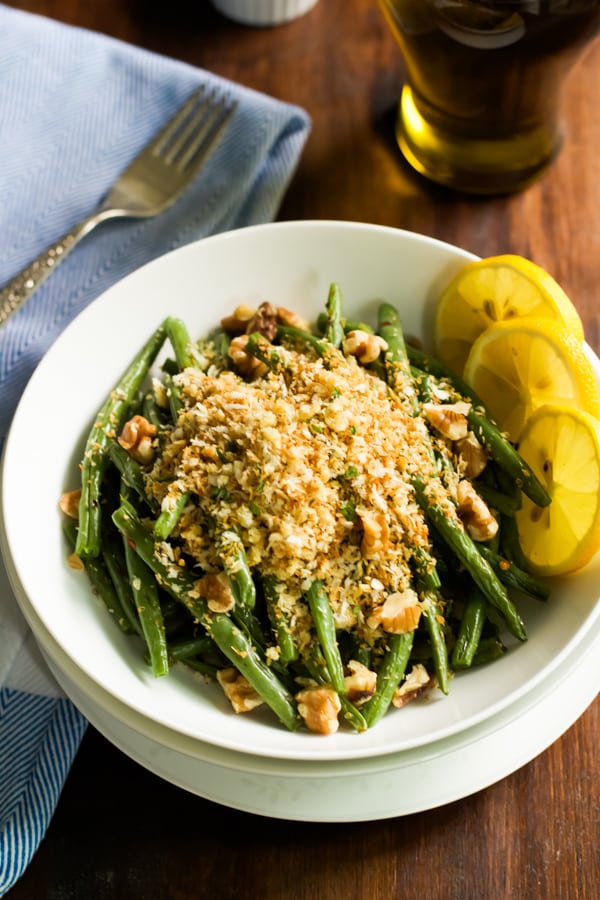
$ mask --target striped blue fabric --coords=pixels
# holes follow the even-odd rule
[[[98,295],[122,277],[162,253],[210,234],[274,219],[308,135],[311,124],[305,111],[191,66],[100,35],[0,5],[0,284],[5,283],[47,246],[95,208],[115,178],[193,89],[203,83],[227,88],[239,101],[225,138],[197,180],[173,208],[153,220],[106,223],[76,248],[22,309],[0,331],[0,446],[3,442],[18,400],[38,361],[68,323]],[[71,702],[60,693],[47,670],[33,688],[18,672],[22,645],[27,641],[27,631],[4,580],[0,576],[0,897],[18,880],[43,837],[86,724]]]

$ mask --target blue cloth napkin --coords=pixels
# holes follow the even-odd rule
[[[36,364],[65,326],[99,294],[128,273],[165,252],[203,236],[274,219],[310,130],[310,121],[303,110],[226,81],[207,72],[91,32],[0,6],[0,286],[21,270],[37,254],[95,208],[117,175],[193,90],[202,83],[225,86],[239,101],[225,138],[201,174],[173,208],[152,220],[108,222],[85,239],[0,332],[0,444],[4,441],[16,404]],[[62,693],[36,651],[35,644],[11,594],[2,565],[0,569],[0,896],[7,892],[24,871],[44,835],[85,728],[85,719]]]

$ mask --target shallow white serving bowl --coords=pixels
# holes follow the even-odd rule
[[[365,821],[412,814],[458,800],[491,785],[533,759],[567,730],[593,700],[600,687],[600,673],[597,662],[600,639],[600,621],[596,621],[585,637],[564,660],[559,671],[492,716],[449,737],[403,751],[364,758],[341,760],[307,760],[279,759],[232,751],[179,734],[133,711],[100,688],[61,651],[29,605],[27,597],[18,591],[21,604],[35,624],[35,635],[53,675],[80,710],[104,736],[134,760],[166,780],[204,798],[251,813],[279,818],[325,822]]]
[[[342,286],[347,314],[371,320],[381,298],[399,306],[406,333],[427,336],[435,299],[443,285],[472,255],[415,233],[355,223],[301,222],[258,226],[210,238],[164,256],[125,279],[93,303],[62,335],[36,370],[18,407],[5,449],[2,483],[3,549],[27,602],[22,608],[26,618],[29,608],[74,666],[123,706],[182,736],[243,753],[288,760],[340,761],[385,755],[425,746],[459,733],[501,712],[553,674],[591,631],[600,615],[598,591],[600,561],[596,558],[584,571],[555,583],[549,603],[523,601],[521,606],[531,639],[524,645],[509,641],[509,653],[496,664],[456,676],[447,699],[440,694],[387,716],[375,729],[363,735],[344,732],[325,738],[303,733],[290,734],[266,711],[235,717],[218,687],[204,684],[180,666],[168,677],[155,681],[143,660],[137,640],[123,636],[90,591],[85,577],[69,569],[57,503],[63,490],[77,486],[77,465],[94,414],[146,337],[167,314],[183,317],[193,335],[201,336],[239,303],[257,304],[266,299],[312,317],[322,310],[331,280]],[[23,503],[24,485],[30,502]],[[39,435],[48,436],[41,449]]]

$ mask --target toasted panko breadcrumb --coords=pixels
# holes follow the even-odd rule
[[[251,567],[265,576],[274,576],[279,586],[278,603],[301,650],[310,643],[311,620],[302,597],[316,578],[324,581],[338,628],[353,628],[371,644],[382,635],[382,626],[368,627],[367,620],[391,595],[409,588],[411,557],[416,547],[428,547],[428,531],[410,488],[410,474],[430,475],[433,465],[424,440],[427,425],[420,417],[408,415],[397,395],[355,359],[335,354],[325,359],[289,348],[277,347],[281,366],[250,382],[231,370],[214,373],[188,369],[176,377],[184,405],[177,424],[167,436],[148,478],[148,491],[166,505],[174,502],[173,491],[186,492],[191,497],[175,530],[183,551],[208,573],[222,567],[211,534],[231,530],[239,535]]]

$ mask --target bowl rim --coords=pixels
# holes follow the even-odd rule
[[[27,589],[28,578],[24,576],[23,553],[16,553],[10,526],[12,521],[11,510],[7,505],[14,496],[9,483],[17,451],[13,447],[34,394],[38,390],[50,364],[83,333],[95,327],[102,317],[101,310],[108,305],[108,312],[132,286],[151,282],[161,271],[174,265],[187,263],[219,246],[226,248],[233,242],[251,242],[254,236],[266,241],[277,235],[284,235],[286,240],[309,236],[309,240],[321,242],[325,235],[340,236],[351,241],[357,237],[377,241],[381,239],[405,242],[412,249],[419,247],[428,251],[433,247],[456,261],[467,261],[476,257],[463,249],[431,237],[400,229],[360,222],[338,222],[334,220],[303,220],[270,223],[227,232],[197,241],[163,255],[127,276],[97,298],[71,323],[40,363],[26,388],[19,404],[4,447],[2,476],[2,514],[6,527],[6,552],[10,554],[23,588],[45,625],[49,625],[40,609],[39,596],[34,602]],[[306,740],[297,741],[297,746],[242,746],[242,751],[293,759],[338,760],[393,753],[441,740],[489,717],[534,687],[541,679],[550,675],[584,635],[600,613],[600,606],[597,602],[584,624],[553,659],[517,690],[461,721],[433,732],[428,738],[404,736],[400,739],[382,747],[376,740],[364,741],[365,735],[357,736],[357,740],[338,750],[326,739],[309,736],[312,746],[307,746]],[[187,733],[221,746],[239,750],[238,735],[201,735],[192,728]],[[113,693],[116,685],[101,680],[101,686]],[[97,677],[86,665],[86,661],[76,657],[76,662],[83,662],[84,671]],[[600,361],[592,354],[598,374],[600,372]],[[152,716],[152,711],[144,707],[143,712]],[[65,650],[64,641],[59,641],[60,646]]]

